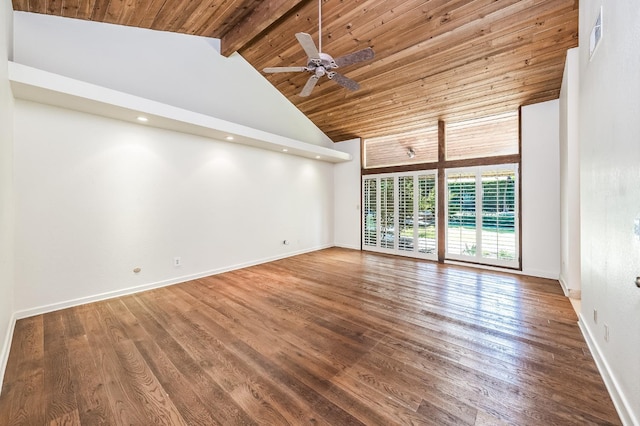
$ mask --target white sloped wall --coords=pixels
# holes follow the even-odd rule
[[[15,12],[15,61],[36,68],[161,102],[283,136],[318,145],[330,146],[331,141],[291,103],[239,55],[235,54],[228,58],[219,55],[219,40],[210,38],[101,23],[26,12]]]

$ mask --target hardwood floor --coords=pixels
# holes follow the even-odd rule
[[[484,425],[621,424],[576,323],[577,317],[557,282],[342,249],[333,248],[147,292],[18,320],[0,399],[0,425],[107,424],[169,425],[258,424],[385,424]]]

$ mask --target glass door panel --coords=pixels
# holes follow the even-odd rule
[[[398,249],[404,251],[413,251],[414,247],[414,233],[417,223],[414,218],[414,176],[400,176],[398,179],[398,188],[399,192],[398,201],[398,212],[399,240]]]
[[[421,253],[437,254],[436,211],[436,178],[434,173],[429,175],[422,175],[418,176],[418,196],[416,200],[418,206],[417,229],[418,251]]]
[[[380,247],[392,249],[395,248],[395,214],[394,179],[393,177],[389,177],[380,179],[380,226]]]
[[[463,173],[448,173],[446,181],[448,194],[447,205],[447,242],[446,249],[448,254],[463,256],[475,256],[477,248],[476,205],[476,180],[475,173]]]
[[[377,215],[377,179],[365,179],[363,186],[363,210],[364,214],[363,223],[363,246],[377,246],[377,222],[378,224]]]

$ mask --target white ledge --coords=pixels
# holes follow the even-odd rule
[[[335,163],[348,161],[352,159],[350,154],[324,147],[303,142],[206,115],[70,78],[13,62],[8,62],[8,72],[12,91],[15,98],[42,103],[153,127],[201,136],[230,143],[237,143],[273,151],[304,157]],[[146,123],[141,123],[137,119],[140,115],[149,119]],[[228,136],[233,137],[233,141],[226,140]]]

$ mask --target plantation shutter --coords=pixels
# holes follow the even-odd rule
[[[363,209],[362,226],[362,247],[366,250],[437,260],[436,203],[436,171],[423,171],[419,172],[393,173],[362,177],[362,201]]]
[[[471,261],[498,266],[519,267],[519,244],[517,190],[517,165],[508,164],[506,165],[476,167],[448,170],[446,176],[447,188],[446,239],[446,250],[445,257],[449,259]]]
[[[475,256],[477,247],[476,216],[476,177],[475,173],[465,172],[447,173],[447,188],[448,192],[447,209],[447,243],[446,248],[447,254],[452,255]]]
[[[421,253],[430,253],[437,254],[436,214],[436,176],[434,172],[430,174],[418,176],[419,193],[415,200],[417,205],[418,216],[417,221],[418,227],[417,231],[418,235],[418,251]]]
[[[398,210],[399,228],[400,232],[398,237],[399,239],[399,244],[398,249],[405,251],[413,251],[414,243],[414,231],[415,227],[414,216],[414,176],[398,176],[399,201]]]
[[[378,210],[377,205],[377,179],[373,178],[363,180],[363,211],[364,215],[363,220],[363,246],[377,246],[377,228],[378,224],[377,215]]]
[[[395,249],[395,225],[394,180],[393,176],[380,179],[381,188],[380,209],[380,224],[381,228],[380,233],[380,246],[384,248]]]
[[[484,170],[481,175],[483,192],[482,203],[482,229],[487,231],[482,233],[482,257],[488,259],[505,260],[510,261],[517,260],[517,251],[515,233],[516,192],[515,187],[516,179],[515,170]]]

